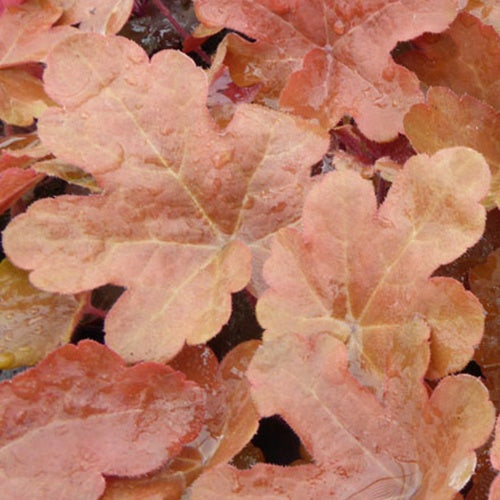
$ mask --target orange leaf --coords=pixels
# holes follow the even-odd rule
[[[448,377],[441,382],[429,399],[424,391],[417,400],[400,400],[400,409],[381,404],[369,390],[361,386],[349,373],[345,345],[325,333],[306,336],[292,335],[264,343],[253,358],[248,373],[252,386],[252,396],[262,416],[281,415],[297,433],[314,459],[315,463],[284,468],[272,465],[258,465],[247,471],[239,471],[228,465],[215,467],[203,473],[191,488],[191,499],[196,500],[208,498],[228,499],[236,496],[251,497],[276,495],[288,498],[452,498],[473,472],[473,449],[483,443],[493,426],[494,412],[486,391],[479,381],[469,376]]]
[[[106,342],[130,361],[143,359],[166,360],[177,354],[186,339],[189,344],[201,343],[215,335],[229,318],[231,307],[230,294],[246,286],[250,278],[251,249],[262,260],[267,251],[267,242],[279,229],[300,219],[303,198],[311,183],[310,166],[319,160],[328,146],[328,135],[306,121],[254,105],[241,104],[227,128],[219,129],[206,108],[207,80],[205,73],[181,52],[165,51],[156,54],[150,62],[140,47],[124,38],[90,34],[74,37],[52,51],[44,77],[47,91],[63,108],[50,108],[38,122],[42,142],[63,161],[77,165],[93,175],[106,194],[85,197],[67,196],[39,201],[14,220],[4,232],[4,248],[16,266],[35,270],[29,277],[38,288],[70,294],[110,283],[128,288],[106,317]],[[259,279],[258,259],[255,265],[254,281]]]
[[[41,80],[35,77],[21,67],[17,68],[5,69],[0,69],[0,118],[7,123],[19,126],[28,126],[32,123],[34,118],[38,118],[47,107],[53,104],[50,98],[45,94]]]
[[[264,266],[264,276],[271,288],[257,302],[257,318],[265,329],[264,340],[297,332],[306,333],[326,332],[347,343],[351,366],[363,382],[379,388],[386,371],[404,371],[406,362],[391,353],[395,343],[417,342],[425,371],[428,352],[427,339],[430,327],[432,355],[429,376],[439,377],[465,366],[481,337],[484,319],[481,306],[475,297],[452,279],[428,278],[439,265],[454,260],[479,239],[484,229],[485,212],[479,202],[486,193],[489,183],[489,172],[485,161],[477,152],[466,148],[443,149],[432,157],[421,155],[410,158],[396,178],[383,205],[378,210],[371,184],[349,171],[329,173],[309,194],[304,206],[303,235],[292,229],[284,229],[276,236],[271,257]],[[418,378],[425,374],[413,374]]]
[[[456,15],[455,2],[451,0],[398,2],[375,0],[354,3],[326,0],[322,2],[313,2],[285,0],[279,2],[236,0],[197,0],[195,4],[197,15],[204,24],[211,26],[225,26],[253,38],[257,42],[248,42],[236,35],[230,35],[219,49],[227,52],[225,59],[237,84],[243,86],[261,83],[261,101],[267,104],[277,99],[281,108],[318,121],[326,128],[332,128],[344,114],[353,116],[362,132],[372,140],[388,141],[402,131],[402,118],[411,106],[422,99],[416,77],[393,61],[389,53],[398,41],[410,39],[426,31],[437,32],[444,30]]]
[[[81,310],[85,302],[85,297],[64,296],[46,293],[39,290],[30,285],[26,272],[17,269],[5,259],[0,264],[0,369],[9,369],[21,366],[33,365],[42,359],[49,353],[61,345],[68,342],[73,331],[80,318]]]
[[[417,151],[432,154],[445,147],[460,146],[468,146],[482,153],[490,167],[492,178],[489,203],[500,197],[500,139],[498,133],[500,129],[500,113],[488,105],[469,95],[465,95],[460,98],[449,89],[441,87],[431,87],[427,94],[426,103],[414,105],[404,119],[405,131],[412,144]]]
[[[439,34],[425,34],[412,42],[414,49],[396,56],[396,60],[416,73],[420,79],[428,85],[441,86],[447,86],[458,95],[467,94],[485,102],[498,109],[500,105],[499,71],[500,65],[500,35],[490,26],[483,25],[477,18],[465,12],[461,12],[446,32]]]
[[[2,403],[0,457],[2,494],[7,498],[18,498],[21,491],[24,499],[73,498],[76,491],[81,498],[96,499],[103,493],[105,484],[103,475],[136,476],[157,468],[180,451],[182,444],[194,438],[199,431],[203,414],[203,392],[181,374],[166,366],[150,363],[127,367],[124,361],[106,347],[91,341],[82,341],[78,346],[67,345],[50,354],[37,366],[0,385]]]

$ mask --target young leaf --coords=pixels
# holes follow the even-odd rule
[[[422,99],[416,77],[393,61],[389,54],[398,41],[410,39],[426,31],[434,32],[443,31],[456,16],[455,2],[451,0],[398,2],[379,0],[366,1],[353,4],[334,0],[315,2],[286,0],[280,2],[236,0],[195,0],[196,12],[202,22],[210,26],[224,26],[242,33],[257,41],[250,43],[235,35],[231,35],[221,50],[228,50],[225,61],[230,68],[236,83],[243,86],[260,82],[263,86],[261,95],[264,102],[279,98],[279,106],[308,118],[314,118],[327,128],[332,128],[345,113],[353,116],[362,132],[372,140],[385,141],[394,138],[402,129],[402,118],[410,107]]]
[[[110,283],[128,288],[106,317],[106,342],[130,361],[144,359],[165,360],[174,356],[185,343],[201,343],[215,335],[230,316],[231,293],[241,289],[250,281],[250,247],[261,260],[268,241],[278,229],[299,220],[304,195],[310,184],[310,166],[319,160],[328,146],[328,134],[302,120],[254,105],[240,104],[230,124],[221,131],[206,109],[207,77],[188,57],[176,51],[161,51],[150,62],[141,48],[126,39],[87,34],[75,37],[57,47],[50,55],[45,77],[47,91],[63,108],[49,108],[39,122],[40,138],[59,158],[92,173],[106,194],[86,197],[67,196],[39,201],[11,223],[4,233],[4,249],[18,267],[35,270],[29,277],[36,286],[46,290],[73,293]],[[259,277],[258,259],[254,276]]]
[[[499,75],[500,59],[500,35],[490,26],[485,26],[475,17],[465,12],[461,12],[446,32],[436,35],[429,33],[423,35],[412,43],[415,49],[396,55],[396,60],[416,73],[420,79],[428,85],[448,87],[459,95],[468,94],[491,105],[495,108],[500,109]]]
[[[314,460],[314,464],[284,468],[272,465],[258,465],[248,471],[239,471],[228,465],[219,466],[204,472],[192,487],[192,500],[208,498],[254,498],[273,494],[285,498],[452,498],[473,470],[465,466],[475,454],[471,451],[486,439],[493,425],[494,412],[486,391],[479,381],[467,375],[443,379],[429,400],[424,391],[419,401],[400,400],[401,415],[393,413],[391,406],[383,406],[369,390],[361,386],[349,373],[345,345],[325,333],[310,336],[292,335],[264,343],[254,356],[248,372],[254,400],[262,417],[280,413],[298,434]],[[465,473],[458,482],[456,476]]]
[[[326,332],[347,343],[352,367],[365,383],[378,386],[394,359],[391,353],[396,339],[410,331],[424,319],[431,330],[430,347],[433,355],[427,376],[439,377],[462,368],[469,360],[482,335],[484,318],[481,304],[457,282],[449,278],[428,278],[439,265],[452,261],[478,240],[484,230],[485,212],[479,202],[486,194],[489,184],[489,169],[481,155],[468,148],[443,149],[432,157],[421,155],[411,157],[395,180],[383,205],[378,210],[371,184],[349,171],[329,173],[308,195],[303,212],[303,235],[293,229],[284,229],[276,236],[270,259],[265,263],[264,276],[271,288],[257,302],[258,321],[265,329],[264,340],[297,332],[306,333]],[[428,349],[426,334],[420,334],[422,357]]]
[[[169,367],[152,363],[145,363],[130,367],[108,348],[92,341],[82,341],[78,346],[67,345],[50,354],[37,366],[0,385],[2,408],[0,415],[0,486],[5,497],[26,499],[71,498],[77,493],[81,498],[96,499],[103,493],[105,484],[102,474],[126,476],[140,475],[158,467],[179,452],[183,444],[193,439],[200,430],[204,407],[203,391]]]
[[[405,131],[412,144],[417,151],[432,154],[445,147],[460,146],[472,147],[483,155],[489,164],[492,176],[489,204],[496,199],[500,199],[500,143],[497,132],[500,128],[500,113],[487,104],[469,95],[464,95],[459,98],[452,90],[442,87],[431,87],[427,93],[426,102],[413,106],[404,119]]]
[[[73,331],[80,318],[82,308],[85,303],[85,297],[64,296],[43,292],[35,288],[29,283],[27,273],[14,267],[8,260],[4,259],[0,264],[0,370],[24,366],[34,365],[52,351],[61,345],[68,342]]]

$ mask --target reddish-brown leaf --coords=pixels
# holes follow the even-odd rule
[[[106,194],[86,197],[67,196],[39,201],[14,220],[4,232],[4,248],[16,266],[36,270],[29,276],[36,286],[46,290],[73,293],[110,283],[128,288],[106,317],[106,342],[131,361],[143,359],[168,360],[180,350],[185,340],[191,344],[204,342],[216,334],[230,316],[231,295],[249,282],[251,251],[256,255],[254,277],[258,280],[261,262],[267,253],[267,244],[277,230],[300,219],[303,198],[310,185],[310,166],[321,158],[329,143],[326,132],[300,119],[250,104],[239,105],[229,126],[220,130],[206,109],[207,75],[181,52],[165,51],[156,54],[150,62],[140,47],[124,38],[86,34],[72,38],[52,51],[44,78],[48,94],[64,108],[50,108],[38,122],[41,140],[61,159],[92,173]]]
[[[500,60],[500,35],[491,26],[483,25],[480,20],[466,12],[462,12],[446,32],[439,34],[425,34],[413,42],[414,49],[397,55],[396,60],[415,72],[422,81],[428,85],[450,87],[457,95],[468,94],[485,102],[498,109],[500,108],[500,80],[499,76]]]
[[[36,367],[0,385],[2,405],[0,420],[0,486],[5,497],[24,499],[74,498],[75,494],[87,499],[98,498],[104,490],[105,483],[102,474],[110,475],[133,476],[146,473],[158,467],[179,452],[183,444],[193,439],[199,432],[203,416],[203,392],[181,374],[166,366],[148,362],[128,368],[124,361],[106,347],[91,341],[83,341],[77,346],[67,345],[50,354]]]
[[[326,334],[306,336],[293,335],[267,342],[258,350],[249,368],[248,375],[252,384],[252,396],[262,416],[280,414],[298,434],[314,460],[314,464],[283,468],[272,465],[258,465],[248,471],[239,471],[228,465],[219,466],[204,472],[192,487],[192,500],[211,498],[254,498],[258,496],[275,495],[280,498],[425,498],[452,499],[473,471],[474,457],[473,449],[485,441],[493,425],[494,411],[482,384],[471,376],[449,377],[442,381],[429,399],[423,390],[417,400],[402,400],[397,410],[390,405],[382,405],[370,391],[359,384],[348,371],[346,349],[342,343]],[[402,399],[395,392],[392,397]]]
[[[284,229],[276,236],[271,255],[264,268],[264,276],[270,287],[257,303],[257,317],[265,329],[264,338],[269,339],[297,332],[306,333],[326,332],[347,343],[351,366],[365,383],[379,385],[387,370],[400,370],[404,360],[390,353],[397,342],[417,342],[424,361],[428,355],[427,330],[430,326],[432,359],[427,376],[440,377],[464,367],[473,354],[473,348],[481,339],[484,318],[480,302],[459,283],[449,278],[428,278],[439,265],[454,260],[479,239],[484,229],[485,211],[479,203],[489,187],[489,170],[481,154],[467,148],[443,149],[432,157],[421,155],[411,157],[396,178],[383,205],[378,210],[371,184],[350,171],[329,173],[308,195],[303,214],[303,235],[293,229]]]
[[[40,180],[44,178],[44,174],[38,173],[31,169],[11,168],[7,168],[4,170],[0,171],[0,213],[2,213],[18,200],[23,194],[33,188]]]
[[[453,0],[397,2],[375,0],[352,3],[330,0],[319,2],[287,0],[282,1],[216,0],[195,0],[196,12],[202,22],[211,26],[226,26],[257,40],[251,43],[231,34],[220,49],[227,52],[225,59],[237,84],[242,86],[261,83],[261,100],[267,104],[278,99],[280,107],[308,118],[314,118],[327,128],[332,128],[345,113],[353,116],[363,133],[372,139],[380,141],[390,140],[403,130],[401,120],[410,107],[422,99],[415,76],[392,61],[390,53],[398,41],[410,39],[426,31],[437,32],[444,30],[457,14]]]
[[[47,293],[36,289],[29,283],[27,273],[14,267],[8,260],[4,259],[0,264],[0,369],[9,369],[21,366],[29,366],[35,364],[56,348],[68,342],[73,331],[80,318],[82,308],[85,302],[85,297],[65,296]]]
[[[404,119],[405,131],[412,144],[417,151],[432,154],[445,147],[460,146],[470,147],[480,152],[486,159],[490,167],[492,178],[488,205],[492,205],[496,199],[500,199],[500,137],[498,133],[500,129],[500,113],[487,104],[469,95],[465,95],[460,98],[451,90],[443,87],[431,87],[428,91],[425,104],[414,105]]]

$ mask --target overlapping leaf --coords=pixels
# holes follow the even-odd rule
[[[432,154],[445,147],[460,146],[468,146],[482,153],[490,167],[492,178],[490,193],[488,204],[490,206],[500,199],[500,137],[498,133],[500,129],[500,113],[487,104],[469,95],[465,95],[460,98],[449,89],[442,87],[431,87],[428,91],[425,104],[414,105],[404,119],[405,131],[412,144],[417,151]]]
[[[490,26],[484,25],[475,17],[463,11],[456,19],[446,32],[439,34],[425,34],[412,42],[414,49],[400,54],[396,60],[415,72],[421,80],[428,85],[449,87],[459,96],[466,93],[500,110],[500,81],[499,77],[500,57],[500,35]]]
[[[329,0],[319,2],[301,1],[195,0],[196,12],[202,22],[212,26],[225,26],[255,39],[256,43],[250,43],[235,35],[230,36],[221,50],[227,50],[225,61],[238,85],[262,84],[261,99],[268,104],[277,99],[282,108],[319,121],[325,127],[332,128],[345,113],[353,116],[363,133],[373,140],[384,141],[394,138],[402,129],[402,118],[411,106],[422,99],[415,76],[393,62],[389,54],[398,41],[411,39],[425,31],[434,32],[443,31],[456,16],[455,4],[452,0],[395,2],[376,0],[352,3]]]
[[[194,500],[212,498],[256,497],[285,498],[452,498],[473,472],[474,460],[473,449],[483,443],[493,425],[494,411],[483,386],[474,377],[462,376],[442,380],[429,400],[424,390],[417,399],[400,401],[400,413],[392,413],[394,407],[382,405],[370,391],[360,385],[348,371],[346,349],[342,343],[326,334],[292,335],[266,343],[257,351],[248,371],[255,403],[263,417],[280,413],[299,435],[314,459],[314,464],[284,468],[272,465],[258,465],[248,471],[240,471],[228,465],[216,467],[202,474],[192,487],[191,496]]]
[[[106,321],[107,342],[128,360],[171,358],[182,346],[186,338],[189,343],[201,343],[216,334],[230,316],[230,294],[244,287],[250,279],[250,244],[261,259],[266,241],[281,227],[299,220],[303,198],[310,182],[310,166],[319,159],[328,146],[328,135],[304,121],[253,105],[239,105],[231,123],[223,130],[218,128],[205,106],[207,83],[205,74],[180,52],[164,51],[155,55],[150,64],[144,51],[126,39],[87,34],[75,37],[53,50],[45,76],[48,93],[65,108],[50,108],[38,122],[41,140],[61,159],[91,172],[107,193],[101,196],[69,197],[38,201],[4,231],[4,249],[18,267],[35,270],[30,277],[36,286],[46,290],[72,293],[111,283],[129,288],[110,311]]]
[[[500,5],[494,0],[469,0],[466,6],[465,10],[469,12],[479,18],[483,23],[492,25],[496,30],[498,32],[500,32]]]
[[[239,345],[227,354],[220,365],[208,346],[186,346],[172,361],[170,366],[184,373],[206,391],[207,395],[204,426],[197,439],[188,444],[172,463],[144,477],[123,479],[115,478],[108,481],[104,499],[120,498],[140,499],[155,495],[161,498],[181,498],[186,487],[205,469],[220,463],[224,464],[243,448],[257,430],[259,417],[250,398],[249,384],[245,375],[247,367],[252,358],[259,343],[253,340]]]
[[[102,474],[132,476],[143,474],[158,467],[179,452],[183,444],[193,439],[199,433],[204,409],[204,393],[181,374],[166,366],[148,362],[128,368],[124,361],[106,347],[91,341],[83,341],[77,346],[67,345],[52,353],[36,367],[0,385],[2,408],[0,416],[1,437],[0,446],[0,486],[4,497],[37,500],[52,498],[72,498],[77,493],[81,498],[96,499],[103,493],[105,484]]]
[[[495,431],[495,439],[491,451],[491,460],[493,465],[495,469],[500,470],[500,416],[497,420]],[[500,496],[500,478],[498,475],[491,487],[489,498],[491,500],[497,500]]]
[[[303,235],[293,229],[284,229],[276,236],[271,255],[264,268],[264,276],[270,287],[257,303],[257,317],[266,331],[263,337],[269,339],[297,332],[306,333],[326,332],[347,343],[351,367],[366,383],[378,386],[385,372],[402,361],[393,352],[393,346],[416,334],[411,330],[430,327],[432,333],[430,344],[432,355],[428,376],[439,377],[465,366],[482,336],[484,318],[480,302],[457,281],[447,278],[428,278],[437,267],[458,257],[481,236],[484,226],[485,212],[478,202],[486,195],[489,184],[488,166],[480,154],[468,148],[443,149],[432,157],[421,155],[410,158],[396,179],[383,205],[378,210],[371,184],[351,172],[332,172],[311,191],[304,206]],[[425,358],[428,347],[425,334],[420,334],[421,354]]]
[[[30,366],[41,360],[49,353],[61,345],[68,342],[75,326],[79,320],[85,297],[64,296],[43,292],[30,285],[26,272],[17,269],[5,259],[0,264],[0,369],[9,369],[21,366]]]

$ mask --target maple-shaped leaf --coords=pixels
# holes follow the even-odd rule
[[[47,107],[53,103],[44,92],[41,80],[22,67],[0,69],[0,119],[9,124],[20,126],[28,126],[32,123],[34,118],[38,118]]]
[[[250,246],[256,255],[255,276],[259,276],[259,259],[263,261],[268,242],[277,230],[300,219],[303,198],[311,182],[310,168],[328,148],[328,136],[321,129],[297,118],[251,104],[240,104],[227,128],[219,129],[206,108],[207,75],[180,51],[161,51],[150,62],[142,49],[124,38],[86,34],[72,38],[52,51],[44,78],[49,95],[63,108],[50,108],[39,120],[40,139],[57,157],[91,172],[106,194],[86,197],[66,196],[38,201],[10,224],[3,234],[5,251],[18,267],[35,270],[29,277],[38,288],[72,294],[108,283],[128,288],[106,317],[106,342],[128,360],[167,360],[178,352],[187,338],[189,344],[202,343],[216,334],[231,315],[231,293],[242,289],[250,280]]]
[[[258,498],[366,498],[374,499],[397,498],[452,498],[473,470],[473,449],[483,443],[493,426],[494,412],[485,389],[479,381],[467,375],[444,379],[429,399],[424,390],[418,401],[401,401],[402,414],[393,413],[393,408],[381,404],[372,392],[361,386],[348,371],[345,345],[325,333],[306,336],[294,334],[264,343],[253,358],[248,371],[254,401],[262,416],[281,415],[300,437],[315,463],[285,468],[273,465],[258,465],[247,471],[240,471],[226,464],[204,472],[192,486],[191,497],[195,500],[209,498]]]
[[[223,26],[245,34],[257,41],[249,42],[236,35],[231,35],[221,49],[227,52],[225,60],[237,85],[262,84],[261,99],[265,102],[278,99],[280,107],[308,118],[314,118],[327,128],[332,128],[344,114],[351,115],[365,135],[374,140],[385,141],[394,138],[402,129],[402,118],[412,105],[422,100],[417,80],[414,75],[393,61],[389,53],[399,41],[411,39],[426,31],[437,32],[444,30],[456,15],[455,1],[450,0],[398,2],[376,0],[352,3],[330,0],[318,2],[287,0],[277,2],[264,0],[195,0],[197,16],[205,24],[212,26]]]
[[[14,267],[8,260],[4,259],[0,264],[0,369],[9,369],[21,366],[33,365],[42,359],[49,353],[61,345],[68,342],[73,331],[80,318],[81,312],[85,302],[85,297],[64,296],[57,294],[51,294],[36,289],[29,283],[27,273]]]
[[[443,87],[431,87],[427,94],[426,103],[413,106],[404,119],[405,131],[413,146],[417,151],[432,154],[445,147],[460,146],[468,146],[480,152],[486,159],[490,167],[492,178],[490,193],[487,204],[491,206],[500,195],[500,142],[497,137],[500,129],[500,113],[487,104],[469,95],[465,95],[460,98],[451,90]]]
[[[499,80],[500,54],[500,35],[491,26],[483,25],[480,20],[465,12],[461,12],[446,32],[439,34],[426,33],[412,42],[413,50],[405,51],[396,56],[396,60],[416,73],[420,79],[428,85],[450,87],[457,95],[468,94],[491,105],[496,108],[500,108],[500,85]]]
[[[450,278],[429,277],[439,265],[452,261],[478,240],[484,230],[485,210],[479,203],[489,187],[489,170],[481,154],[467,148],[443,149],[431,157],[420,155],[411,157],[397,176],[382,206],[378,208],[371,184],[351,171],[328,173],[320,184],[313,188],[306,199],[302,221],[303,233],[287,228],[280,231],[274,241],[271,257],[264,266],[264,276],[270,287],[257,302],[257,318],[265,329],[264,340],[297,332],[306,333],[326,332],[347,343],[352,367],[365,382],[378,386],[379,382],[369,379],[382,377],[394,361],[391,349],[405,329],[424,321],[431,330],[430,348],[433,355],[427,376],[438,377],[465,367],[482,336],[484,320],[480,302],[458,282]],[[424,334],[421,340],[422,355],[429,348]]]
[[[35,367],[0,385],[2,408],[0,415],[0,486],[5,497],[22,499],[75,498],[97,499],[103,493],[105,484],[102,474],[132,476],[143,474],[158,467],[179,452],[183,444],[193,439],[199,433],[204,410],[204,395],[202,390],[185,380],[185,376],[164,365],[147,362],[128,368],[124,361],[106,347],[88,340],[76,345],[67,345],[51,353]]]

